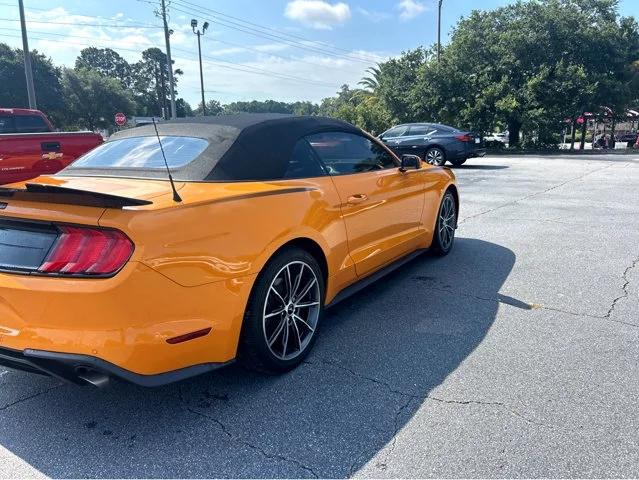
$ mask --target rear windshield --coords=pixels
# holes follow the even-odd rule
[[[33,115],[16,115],[14,118],[15,124],[15,128],[18,133],[40,133],[49,132],[49,126],[42,117]]]
[[[77,169],[122,169],[133,170],[164,169],[165,165],[158,137],[131,137],[104,143],[80,158],[69,167],[65,171]],[[206,140],[199,138],[175,136],[161,136],[160,138],[169,168],[178,168],[186,166],[202,154],[209,144]]]

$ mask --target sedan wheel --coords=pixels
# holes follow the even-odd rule
[[[432,165],[437,166],[442,166],[446,163],[446,159],[445,154],[443,150],[437,147],[434,147],[427,150],[425,157],[426,162]]]
[[[238,352],[238,359],[251,369],[270,373],[285,372],[297,366],[309,352],[317,336],[322,316],[325,293],[325,284],[321,269],[315,257],[308,252],[299,248],[290,248],[281,252],[271,259],[257,278],[246,310]]]

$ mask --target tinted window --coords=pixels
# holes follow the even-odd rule
[[[130,137],[105,143],[81,157],[66,170],[72,170],[76,168],[93,169],[124,168],[129,169],[161,169],[165,167],[159,143],[157,137]],[[187,165],[201,154],[208,147],[208,142],[202,139],[189,137],[161,136],[161,142],[170,168],[178,168]]]
[[[34,133],[47,132],[50,130],[49,127],[42,117],[31,115],[16,115],[14,118],[16,131],[19,133]]]
[[[296,143],[286,171],[283,176],[283,178],[309,178],[321,176],[325,174],[323,169],[317,157],[312,148],[306,139],[301,139]]]
[[[2,116],[0,116],[0,134],[5,133],[15,133],[15,125],[12,117]]]
[[[409,127],[405,126],[398,126],[393,128],[392,128],[383,134],[383,137],[398,137],[403,135],[407,133]]]
[[[446,126],[442,125],[437,125],[433,127],[436,128],[437,132],[443,134],[456,132],[457,130],[451,127]]]
[[[424,125],[419,125],[421,126],[411,126],[409,130],[409,135],[416,135],[414,136],[422,135],[426,135],[434,131],[432,127]]]
[[[330,132],[311,135],[307,139],[331,175],[339,175],[375,171],[388,168],[392,168],[397,166],[392,156],[377,144],[364,137],[352,134],[339,132]]]

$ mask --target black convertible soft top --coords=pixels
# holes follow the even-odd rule
[[[245,181],[274,180],[282,178],[296,143],[299,139],[311,134],[329,131],[335,131],[362,134],[360,129],[346,122],[325,117],[272,114],[242,114],[210,117],[197,117],[180,119],[156,124],[160,136],[180,136],[201,138],[207,140],[209,144],[199,157],[183,167],[171,169],[174,178],[179,181]],[[123,168],[91,169],[76,167],[72,164],[60,173],[65,176],[90,175],[120,176],[154,178],[165,178],[166,174],[158,169]],[[130,137],[147,137],[156,135],[153,124],[117,132],[108,140],[110,142]]]

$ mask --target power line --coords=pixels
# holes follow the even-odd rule
[[[312,84],[319,86],[335,87],[335,85],[330,83],[319,80],[307,79],[300,77],[283,73],[276,72],[251,65],[244,64],[206,55],[202,55],[204,59],[212,60],[212,62],[217,64],[222,63],[228,64],[247,69],[255,70],[255,73],[262,73],[280,78],[295,80],[305,83]],[[176,51],[191,53],[188,50],[175,48]]]
[[[319,80],[307,79],[293,75],[276,72],[251,65],[244,64],[230,61],[208,55],[202,57],[217,65],[225,66],[221,64],[227,64],[242,68],[248,73],[254,73],[267,74],[273,77],[302,82],[318,86],[335,87],[335,85],[330,83]],[[85,40],[95,40],[95,37],[64,34],[31,30],[31,32],[38,35],[62,37],[75,38]],[[112,48],[100,45],[92,44],[86,44],[74,42],[69,42],[70,45],[85,46],[89,47]],[[140,50],[115,47],[116,50],[120,50],[140,53]],[[6,31],[19,32],[19,29],[6,28],[0,27],[0,31]],[[185,53],[192,54],[189,50],[178,48],[173,49]],[[37,40],[49,40],[51,39],[32,36],[30,37]]]
[[[338,58],[359,62],[370,65],[371,61],[364,58],[352,55],[340,54],[317,47],[306,45],[297,41],[291,40],[277,34],[273,34],[255,29],[255,28],[240,24],[236,22],[228,20],[223,20],[218,18],[209,20],[210,22],[232,29],[255,36],[268,39],[277,43],[282,43],[292,47]],[[201,15],[205,15],[208,13],[194,9],[190,11],[179,9],[172,5],[172,9],[188,15],[193,15],[194,11]],[[188,6],[182,5],[182,3],[176,0],[175,3],[186,8],[194,8]],[[378,59],[374,61],[380,61]]]
[[[336,50],[344,52],[348,54],[352,54],[352,50],[346,49],[323,42],[306,38],[302,36],[291,33],[281,31],[271,27],[265,26],[218,11],[191,2],[187,0],[179,0],[179,3],[188,5],[205,10],[219,16],[224,17],[255,27],[262,30],[266,30],[274,32],[280,35],[312,43]],[[371,61],[379,61],[379,58],[366,55]]]
[[[220,68],[247,73],[256,74],[301,83],[318,86],[329,87],[335,87],[335,85],[315,80],[311,80],[285,74],[281,74],[249,65],[242,64],[223,60],[216,60],[212,57],[202,55],[206,59],[206,63],[210,63]],[[112,48],[109,46],[74,42],[56,41],[57,43],[81,47]],[[87,39],[93,39],[90,37],[76,36],[61,34],[37,32],[38,35],[51,35]],[[139,49],[134,49],[117,47],[117,50],[127,51],[137,53],[141,53]],[[53,39],[29,35],[31,39],[47,41]],[[21,38],[19,35],[0,34],[0,37]],[[189,50],[175,48],[176,51],[192,54]],[[185,61],[195,60],[192,58],[176,58],[176,60]],[[3,27],[1,30],[10,30]],[[230,64],[225,66],[224,62]]]
[[[69,16],[75,16],[92,19],[101,20],[105,20],[109,22],[117,21],[116,18],[84,14],[80,14],[71,12],[64,10],[65,14]],[[32,10],[35,11],[49,12],[53,9],[49,8],[40,8],[30,6],[24,9],[28,11]],[[157,28],[158,26],[147,23],[136,22],[133,25],[139,28],[138,26],[146,26],[150,27]],[[15,5],[11,3],[6,3],[0,2],[0,6],[7,6],[14,7]],[[146,3],[154,4],[156,3],[149,0],[137,0],[139,1],[143,1]]]
[[[317,66],[317,63],[302,59],[289,56],[285,56],[277,54],[272,52],[264,51],[245,45],[218,39],[210,38],[209,37],[208,41],[217,43],[221,43],[227,45],[241,48],[247,50],[255,52],[259,54],[284,59],[303,63],[315,66]]]
[[[139,24],[141,25],[133,24],[126,25],[118,24],[101,24],[78,22],[61,22],[55,21],[33,20],[28,20],[28,23],[43,24],[65,25],[80,26],[87,26],[107,28],[121,28],[144,29],[161,29],[164,27],[158,26],[153,26],[146,24]],[[17,19],[4,18],[0,18],[0,21],[15,22],[21,21]]]

